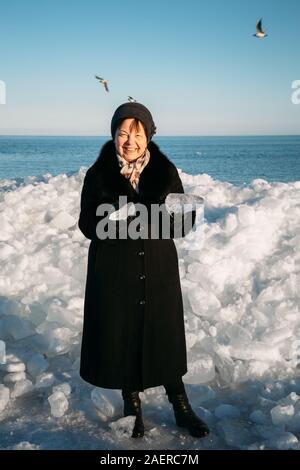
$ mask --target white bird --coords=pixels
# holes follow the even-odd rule
[[[269,36],[263,31],[262,26],[262,19],[261,19],[257,22],[256,29],[256,34],[254,34],[252,35],[258,38],[261,39],[267,36]]]
[[[130,96],[128,96],[128,101],[131,102],[137,102],[137,100],[136,100]]]
[[[100,81],[100,84],[101,82],[104,86],[106,91],[109,92],[108,86],[108,82],[107,80],[100,77],[96,75],[95,74],[95,78]]]

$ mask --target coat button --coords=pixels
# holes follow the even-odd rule
[[[138,253],[139,256],[144,256],[145,252],[144,254],[144,251],[141,251],[139,252]]]
[[[144,275],[146,274],[142,274],[139,276],[140,280],[144,280],[146,276]]]
[[[146,303],[146,301],[144,300],[140,300],[139,303],[141,305],[145,305]]]

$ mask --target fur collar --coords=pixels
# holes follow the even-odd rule
[[[162,203],[169,192],[176,169],[175,165],[160,150],[157,144],[152,141],[149,142],[148,147],[150,154],[150,159],[148,163],[141,173],[139,183],[139,193],[136,192],[129,181],[120,172],[114,141],[109,139],[102,147],[98,158],[91,168],[95,176],[98,197],[104,200],[110,201],[113,199],[118,199],[119,195],[127,195],[128,201],[139,202],[157,202]]]

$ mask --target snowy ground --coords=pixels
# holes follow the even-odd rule
[[[78,374],[88,242],[77,228],[81,187],[85,171],[84,167],[71,177],[45,175],[43,179],[27,178],[20,187],[10,180],[0,181],[1,232],[0,237],[0,360],[5,346],[7,363],[0,366],[0,449],[9,449],[300,449],[300,304],[299,300],[300,266],[300,182],[285,184],[254,180],[250,186],[240,188],[215,180],[206,174],[194,176],[181,173],[186,192],[205,197],[204,243],[200,251],[190,251],[184,240],[177,240],[185,313],[189,371],[184,378],[193,408],[211,427],[211,436],[201,440],[193,438],[175,425],[171,407],[161,387],[146,390],[141,396],[147,430],[144,439],[136,441],[129,437],[133,418],[122,418],[122,403],[120,391],[98,389],[84,382]]]

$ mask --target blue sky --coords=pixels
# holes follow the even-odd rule
[[[148,106],[152,113],[158,129],[157,135],[233,135],[266,134],[300,134],[300,105],[291,104],[291,82],[300,78],[300,0],[153,0],[146,2],[131,0],[42,0],[11,0],[0,5],[0,80],[5,81],[7,93],[5,105],[0,105],[0,134],[59,135],[109,135],[111,117],[116,107],[127,100],[128,94]],[[260,17],[269,36],[263,40],[254,39],[255,25]],[[95,73],[108,79],[110,92],[106,93],[94,77]]]

